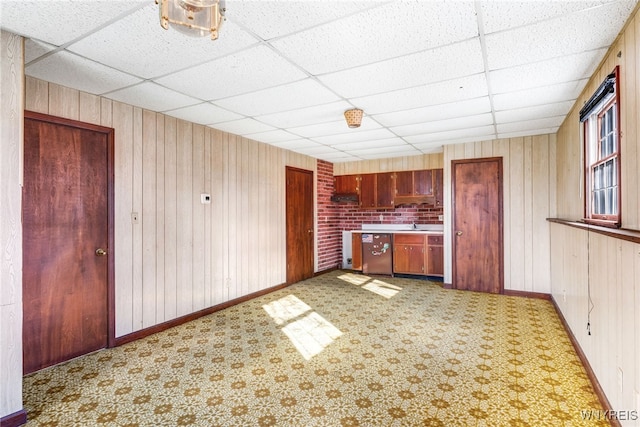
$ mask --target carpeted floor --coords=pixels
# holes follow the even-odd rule
[[[448,290],[432,282],[397,278],[371,278],[338,270],[294,285],[147,338],[116,348],[106,350],[24,377],[24,399],[30,426],[321,426],[594,426],[608,423],[583,420],[583,411],[602,409],[550,301]]]

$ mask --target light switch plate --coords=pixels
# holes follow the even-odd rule
[[[204,204],[210,204],[211,202],[211,198],[210,194],[202,193],[201,196],[201,203]]]

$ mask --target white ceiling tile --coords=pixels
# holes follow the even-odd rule
[[[144,78],[153,78],[184,69],[239,50],[257,42],[257,40],[232,23],[225,23],[217,40],[213,41],[208,37],[194,38],[172,29],[164,30],[160,25],[157,5],[150,1],[148,6],[122,19],[71,45],[68,49],[96,61],[110,64],[119,69]]]
[[[556,128],[560,126],[564,120],[565,116],[557,116],[555,117],[550,117],[542,119],[530,120],[500,124],[497,125],[497,130],[499,134],[502,134],[516,132],[546,128]]]
[[[471,128],[449,131],[410,136],[404,138],[404,139],[418,148],[420,144],[437,142],[442,143],[451,140],[474,137],[485,138],[485,139],[495,134],[495,128],[492,126],[483,126],[475,128]]]
[[[488,97],[474,98],[476,99],[465,100],[444,104],[440,104],[421,108],[417,108],[390,113],[374,115],[372,118],[384,126],[400,126],[442,120],[470,115],[475,115],[491,111],[491,105]]]
[[[432,146],[426,146],[419,149],[420,152],[424,154],[431,154],[442,153],[444,149],[442,145],[434,145]]]
[[[135,10],[148,3],[148,0],[112,0],[75,1],[63,0],[54,1],[32,0],[1,0],[0,5],[0,25],[3,29],[19,35],[25,35],[58,46],[65,44],[122,15]]]
[[[227,132],[244,136],[250,134],[252,134],[274,130],[274,128],[251,118],[245,118],[228,122],[212,124],[211,127]]]
[[[199,104],[201,101],[176,92],[151,82],[144,82],[134,86],[109,93],[108,97],[115,100],[157,112],[162,112],[191,105]]]
[[[294,150],[299,153],[308,155],[312,156],[328,154],[335,154],[340,152],[333,148],[322,145],[317,146],[300,148]]]
[[[553,117],[556,116],[566,116],[575,102],[572,101],[562,102],[517,109],[513,109],[504,111],[498,111],[495,113],[497,125],[511,122],[515,122]]]
[[[232,4],[227,3],[227,11],[226,16],[230,21],[238,23],[263,39],[268,40],[288,34],[298,32],[307,28],[330,22],[345,16],[350,15],[360,10],[374,7],[384,2],[362,1],[325,1],[321,2],[303,1],[274,2],[270,1],[238,1],[234,0]]]
[[[362,119],[361,125],[359,128],[349,129],[344,116],[339,120],[327,123],[321,123],[321,124],[290,128],[290,131],[298,135],[305,137],[312,138],[320,136],[325,136],[341,134],[348,132],[349,134],[365,132],[370,130],[379,129],[381,126],[377,123],[369,119],[365,116]]]
[[[295,150],[312,147],[318,147],[323,145],[309,140],[301,138],[302,139],[298,139],[287,141],[271,143],[273,145],[284,149]]]
[[[362,160],[360,158],[350,155],[347,153],[339,152],[335,152],[337,153],[329,154],[324,154],[321,159],[334,163],[339,163],[346,162]]]
[[[288,111],[264,115],[256,116],[257,119],[278,128],[291,128],[309,125],[333,122],[340,120],[344,120],[344,110],[354,107],[345,101],[336,102]]]
[[[573,1],[575,0],[563,1],[558,0],[550,1],[501,1],[485,0],[480,3],[485,32],[488,33],[514,28],[550,19],[560,16],[565,16],[577,11],[600,5],[604,2],[600,0],[590,1]]]
[[[355,150],[350,151],[353,155],[367,159],[373,159],[382,157],[395,157],[417,155],[422,153],[414,147],[408,144],[404,146],[393,147],[379,148],[375,148]]]
[[[371,130],[367,131],[353,132],[349,129],[346,129],[346,132],[342,134],[326,136],[321,136],[313,138],[314,141],[327,145],[334,146],[334,145],[349,142],[355,142],[391,138],[395,137],[395,135],[387,129],[381,128],[379,129]]]
[[[445,8],[438,2],[427,2],[402,1],[395,3],[389,3],[379,7],[338,20],[274,41],[272,44],[286,56],[298,63],[312,74],[321,74],[363,65],[402,55],[449,44],[477,36],[477,29],[473,2],[449,2]]]
[[[25,54],[24,63],[27,64],[41,56],[50,52],[56,49],[56,46],[47,43],[41,42],[31,39],[25,39]]]
[[[444,145],[462,144],[466,143],[486,141],[496,139],[492,133],[491,135],[477,135],[462,137],[452,137],[445,140],[440,140],[435,142],[419,143],[414,144],[417,149],[424,153],[428,153],[439,152],[443,151]]]
[[[558,127],[549,127],[551,128],[533,129],[522,131],[503,133],[498,133],[498,138],[502,139],[522,137],[539,135],[554,134],[558,131]]]
[[[371,115],[398,111],[453,102],[487,96],[488,92],[484,73],[475,75],[417,87],[390,92],[382,94],[358,98],[354,98],[352,102],[367,113]]]
[[[240,119],[242,116],[228,111],[209,103],[203,103],[174,110],[167,111],[166,114],[185,120],[204,125],[211,125],[217,123]]]
[[[592,51],[549,60],[490,72],[491,87],[494,93],[501,93],[521,90],[557,84],[560,77],[557,70],[562,69],[562,81],[573,81],[590,77],[606,52],[606,49],[597,49]]]
[[[434,133],[460,129],[474,128],[493,124],[493,117],[491,113],[484,113],[484,114],[472,116],[466,116],[462,118],[456,118],[444,120],[427,122],[390,128],[395,133],[403,137],[414,135],[421,135],[427,133]]]
[[[369,140],[357,142],[345,142],[337,144],[332,145],[333,148],[345,151],[349,151],[358,149],[377,148],[396,147],[403,146],[407,145],[406,141],[398,137],[393,138],[374,140]]]
[[[493,100],[494,108],[499,111],[534,106],[542,106],[549,104],[565,101],[574,101],[579,95],[587,83],[588,79],[583,79],[551,85],[550,86],[533,88],[520,91],[510,92],[494,95]]]
[[[327,103],[337,101],[338,97],[315,81],[310,78],[300,81],[234,97],[218,100],[216,104],[235,112],[249,116],[254,116],[298,109]]]
[[[93,94],[102,94],[141,82],[138,78],[94,62],[65,51],[61,51],[34,62],[25,68],[26,75]]]
[[[249,138],[262,142],[271,144],[274,143],[294,140],[300,137],[284,130],[276,129],[278,130],[274,130],[256,133],[245,135]]]
[[[304,79],[307,75],[289,62],[264,45],[259,45],[242,51],[155,80],[157,83],[192,96],[208,100],[214,100],[228,97]]]
[[[319,79],[330,88],[344,97],[360,97],[433,83],[484,72],[484,66],[479,38],[470,40],[422,52],[395,58],[372,64],[320,76]]]
[[[617,35],[619,29],[617,23],[624,21],[630,12],[627,2],[609,4],[527,26],[486,36],[487,58],[489,69],[493,70],[525,64],[600,48],[607,48],[613,41]],[[598,22],[598,26],[603,28],[599,31],[593,31],[594,22]],[[519,54],[523,51],[527,51],[526,55]]]

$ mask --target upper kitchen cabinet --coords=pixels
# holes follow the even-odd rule
[[[438,193],[440,196],[440,205],[442,196],[442,169],[436,169],[434,170],[424,170],[396,172],[396,184],[395,205],[410,204],[425,204],[438,205]]]
[[[360,188],[359,190],[360,176],[358,175],[341,175],[334,177],[334,193],[332,197],[332,201],[353,201],[357,202],[359,199]]]
[[[394,204],[395,184],[394,186],[395,176],[395,172],[388,172],[386,173],[362,174],[360,177],[360,206],[363,208],[393,208]]]
[[[434,169],[433,172],[433,181],[435,186],[434,190],[435,204],[437,206],[442,206],[443,202],[443,169]]]

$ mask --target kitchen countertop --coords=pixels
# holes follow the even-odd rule
[[[411,224],[362,224],[362,228],[358,230],[351,230],[352,233],[375,233],[379,234],[383,233],[388,234],[418,234],[443,235],[443,225],[439,224],[416,224],[416,228]]]

